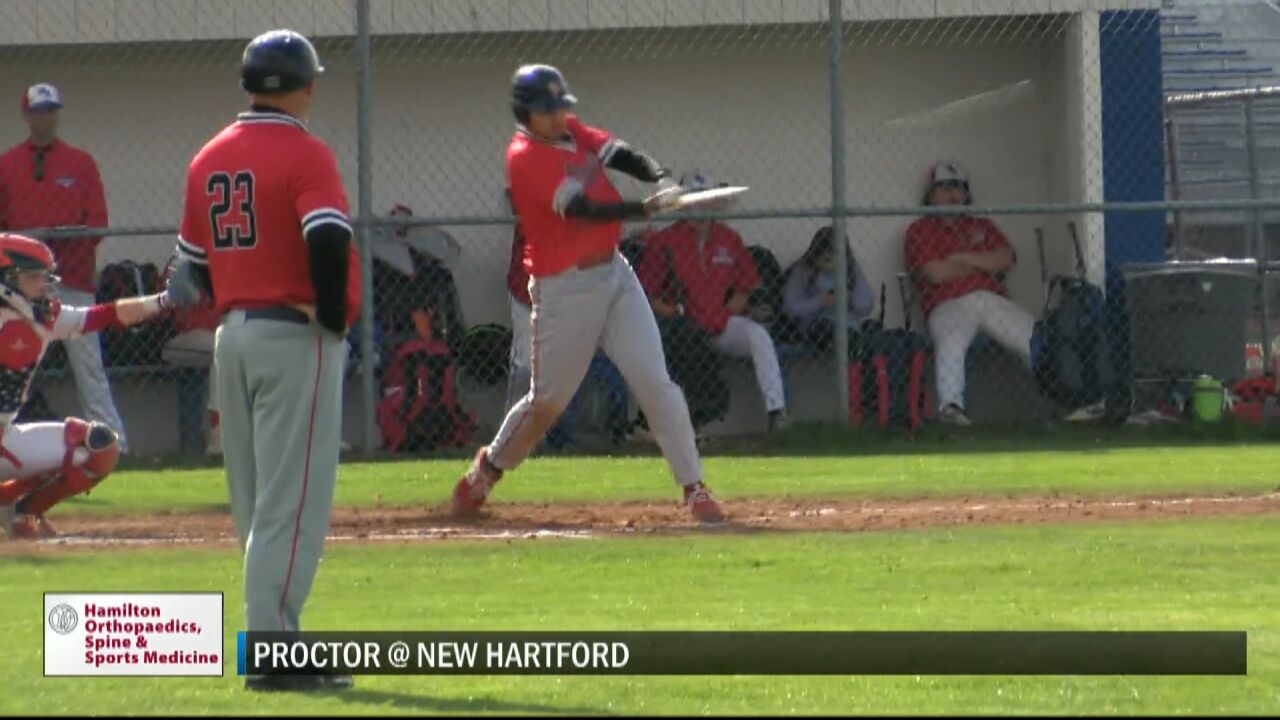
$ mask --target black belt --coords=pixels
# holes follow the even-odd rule
[[[312,322],[306,313],[296,308],[288,306],[271,306],[262,308],[249,309],[243,310],[246,320],[272,320],[304,325],[308,325]]]

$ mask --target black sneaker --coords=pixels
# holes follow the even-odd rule
[[[346,690],[353,688],[353,678],[349,675],[264,675],[247,677],[245,681],[245,689],[258,692],[325,692]]]

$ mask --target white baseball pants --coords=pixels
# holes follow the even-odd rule
[[[0,428],[0,480],[27,479],[58,470],[62,467],[67,448],[65,440],[65,422],[14,423]],[[81,462],[90,454],[87,449],[79,448],[76,452]]]
[[[1030,368],[1030,347],[1035,321],[1030,313],[1013,301],[988,291],[976,291],[961,297],[945,301],[934,308],[927,320],[935,348],[935,367],[939,408],[953,403],[963,409],[966,380],[966,352],[980,331],[1020,357]]]
[[[768,330],[754,320],[741,316],[732,316],[721,334],[713,338],[713,345],[722,352],[733,357],[746,357],[752,360],[757,381],[763,396],[766,411],[770,412],[785,409],[785,393],[776,350]]]

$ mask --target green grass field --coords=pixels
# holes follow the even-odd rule
[[[62,590],[193,590],[226,592],[228,649],[241,622],[239,558],[231,548],[116,550],[72,549],[0,555],[0,629],[10,640],[0,668],[8,687],[0,706],[4,714],[230,713],[740,713],[1275,713],[1280,701],[1280,525],[1267,516],[1079,524],[959,527],[871,533],[701,534],[662,537],[486,542],[336,544],[326,554],[304,620],[311,629],[429,630],[788,629],[816,630],[1183,629],[1246,630],[1249,634],[1249,676],[1241,678],[727,677],[694,678],[480,677],[360,677],[353,692],[325,697],[250,695],[241,690],[232,659],[225,679],[42,678],[40,607],[42,592]],[[936,445],[903,447],[896,453],[851,446],[849,456],[789,454],[766,457],[724,456],[707,460],[707,479],[724,499],[753,496],[894,497],[1270,492],[1280,483],[1280,445],[1226,440],[1145,447],[1133,442],[1056,442],[1037,449],[950,440]],[[674,499],[674,489],[660,460],[640,457],[613,459],[554,458],[534,461],[500,486],[498,501]],[[226,498],[217,470],[122,473],[62,513],[117,514],[153,510],[198,511],[220,507]],[[442,503],[464,460],[346,465],[338,492],[341,505]]]

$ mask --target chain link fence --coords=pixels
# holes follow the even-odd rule
[[[44,145],[26,112],[8,123],[9,153],[0,162],[0,221],[55,243],[68,301],[103,300],[155,287],[172,250],[186,165],[193,153],[243,108],[236,64],[248,38],[279,26],[312,36],[325,65],[308,126],[337,153],[370,275],[365,319],[351,332],[344,437],[352,447],[418,452],[485,443],[528,384],[530,353],[518,234],[506,197],[503,153],[515,126],[507,95],[513,69],[542,61],[561,68],[579,99],[579,117],[656,156],[681,182],[750,186],[732,205],[625,226],[623,248],[657,308],[669,372],[683,388],[700,436],[761,432],[781,407],[790,420],[904,428],[941,421],[999,426],[1058,421],[1175,422],[1190,413],[1201,374],[1229,386],[1280,369],[1280,282],[1266,280],[1276,252],[1278,108],[1272,50],[1280,16],[1269,3],[1123,0],[537,0],[349,0],[204,3],[180,0],[14,0],[0,7],[0,97],[41,99],[45,82],[60,96],[56,145]],[[123,428],[138,454],[201,454],[217,445],[207,386],[216,316],[206,308],[126,333],[108,332],[45,357],[23,418],[87,414]],[[645,421],[618,368],[601,352],[547,446],[592,448],[645,439]],[[1265,412],[1256,387],[1242,384],[1238,415],[1254,421]],[[613,172],[623,197],[643,198],[653,187]],[[411,340],[433,340],[405,376]],[[396,424],[413,430],[392,443],[385,431]],[[96,173],[71,149],[91,155]]]

